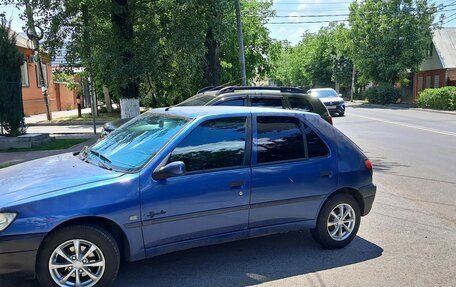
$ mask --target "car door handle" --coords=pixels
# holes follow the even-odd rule
[[[320,177],[325,178],[331,178],[332,176],[332,171],[323,171],[321,172],[320,173]]]
[[[238,181],[234,181],[230,183],[230,188],[233,189],[241,188],[241,187],[246,183],[242,180]]]

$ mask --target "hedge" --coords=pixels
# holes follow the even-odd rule
[[[444,88],[430,89],[426,89],[420,93],[417,99],[417,103],[418,107],[425,108],[437,109],[442,110],[456,110],[456,87],[442,87]]]
[[[385,104],[389,104],[396,103],[399,97],[400,97],[400,90],[392,86],[386,85],[381,85],[379,86],[375,86],[370,88],[365,91],[365,96],[369,102],[369,103],[387,105]]]

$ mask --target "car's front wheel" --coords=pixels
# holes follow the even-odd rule
[[[311,230],[311,233],[316,241],[325,247],[331,249],[344,247],[352,241],[356,235],[360,224],[360,210],[359,205],[355,198],[348,194],[337,194],[329,199],[323,206],[317,219],[316,228]]]
[[[43,287],[53,286],[66,287],[66,286],[79,287],[108,286],[112,284],[117,275],[120,263],[120,253],[116,241],[109,232],[97,226],[87,225],[76,225],[65,227],[55,232],[45,239],[38,255],[37,264],[37,279]]]

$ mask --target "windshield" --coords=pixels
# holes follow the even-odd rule
[[[203,106],[205,105],[216,97],[215,95],[205,94],[198,94],[194,96],[193,96],[186,100],[181,103],[180,103],[175,106]]]
[[[174,116],[150,112],[147,112],[124,125],[113,132],[87,150],[82,150],[81,155],[82,159],[107,169],[111,169],[123,171],[131,171],[136,170],[143,166],[147,161],[157,153],[168,140],[181,130],[188,121],[187,119]]]
[[[324,98],[337,97],[338,95],[336,91],[334,90],[311,90],[310,93],[313,96],[315,96],[319,98]]]

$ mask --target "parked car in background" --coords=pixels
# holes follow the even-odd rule
[[[282,87],[235,86],[223,88],[208,87],[201,90],[194,96],[175,106],[242,106],[267,107],[296,110],[316,113],[329,123],[332,124],[332,119],[330,114],[324,104],[320,101],[311,96],[307,95],[304,90],[288,87]],[[128,121],[130,119],[122,119],[120,120],[106,123],[103,128],[102,135],[104,136]]]
[[[340,116],[344,116],[345,112],[345,103],[343,97],[342,99],[342,95],[337,93],[334,89],[330,88],[315,88],[317,89],[312,89],[307,91],[308,94],[313,96],[319,98],[322,102],[327,108],[328,110],[332,115],[337,114]]]
[[[179,250],[294,230],[310,229],[316,241],[326,248],[341,248],[350,243],[357,234],[361,217],[368,214],[373,204],[376,188],[372,181],[372,166],[361,150],[339,131],[313,113],[267,108],[226,107],[176,107],[152,110],[135,118],[89,148],[85,148],[78,154],[65,154],[32,161],[0,170],[0,275],[10,274],[37,277],[42,286],[109,286],[117,275],[121,260],[134,261]]]

